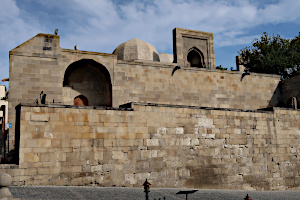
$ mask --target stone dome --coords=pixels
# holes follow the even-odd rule
[[[159,53],[160,62],[171,63],[173,63],[173,59],[174,59],[172,54],[162,53],[160,55]]]
[[[114,50],[113,54],[117,55],[117,59],[120,60],[143,60],[156,61],[160,61],[158,53],[155,47],[152,45],[136,38],[134,38],[130,40],[121,44]]]

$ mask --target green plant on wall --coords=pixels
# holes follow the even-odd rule
[[[221,66],[223,65],[219,65],[215,67],[217,68],[215,69],[226,70],[228,69]]]

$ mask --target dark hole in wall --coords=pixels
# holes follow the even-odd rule
[[[195,47],[194,47],[190,49],[189,52],[187,56],[187,60],[189,63],[191,68],[192,67],[205,68],[205,65],[203,53],[198,49]]]
[[[15,107],[16,113],[15,130],[15,147],[13,155],[13,160],[11,161],[15,164],[19,164],[19,156],[20,140],[20,127],[21,111],[21,106],[19,103],[19,105]]]
[[[101,64],[93,60],[89,59],[83,59],[69,65],[65,73],[64,78],[63,87],[69,87],[79,93],[83,96],[88,100],[88,105],[93,106],[107,106],[112,107],[112,88],[110,75],[107,69]]]

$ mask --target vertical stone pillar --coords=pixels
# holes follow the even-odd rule
[[[245,70],[245,66],[241,64],[241,57],[240,56],[236,56],[236,65],[237,71],[244,72]]]

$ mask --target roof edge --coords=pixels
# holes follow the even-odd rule
[[[42,33],[38,33],[38,34],[24,42],[16,47],[10,50],[9,53],[13,52],[18,49],[20,48],[31,41],[35,38],[40,37],[53,38],[57,38],[59,41],[60,37],[59,35],[49,34]]]

